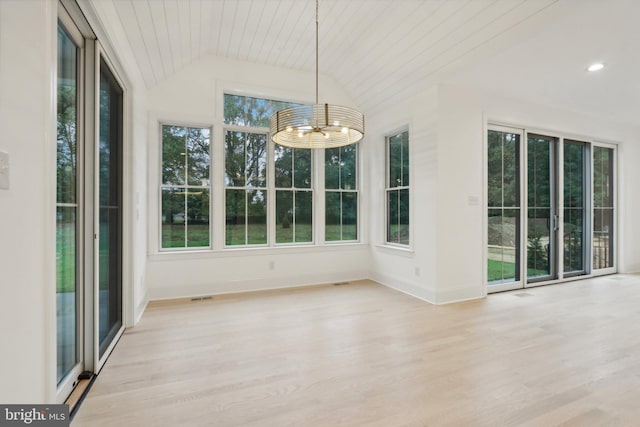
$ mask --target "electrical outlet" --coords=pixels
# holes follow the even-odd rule
[[[9,153],[0,151],[0,189],[9,190]]]

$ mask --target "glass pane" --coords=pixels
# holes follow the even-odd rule
[[[62,27],[58,27],[58,59],[57,102],[57,199],[57,203],[76,203],[77,145],[77,78],[77,47]]]
[[[357,228],[358,206],[358,193],[354,192],[344,192],[342,195],[342,240],[357,240]]]
[[[502,172],[503,160],[502,132],[499,132],[490,130],[488,133],[488,207],[502,207],[503,174]]]
[[[276,191],[276,243],[290,243],[294,241],[293,230],[294,212],[293,191]]]
[[[188,189],[187,200],[187,224],[186,228],[187,236],[187,247],[206,247],[210,246],[209,219],[209,190],[205,189],[192,189]]]
[[[388,146],[389,187],[390,188],[398,187],[403,185],[402,180],[402,134],[389,137]]]
[[[595,208],[594,213],[593,252],[594,269],[599,269],[613,267],[614,243],[613,229],[614,213],[613,208]]]
[[[583,272],[585,268],[584,263],[584,240],[585,214],[586,210],[584,205],[585,179],[585,165],[586,145],[580,142],[570,141],[564,141],[564,162],[563,166],[564,178],[564,272]]]
[[[532,208],[528,210],[528,229],[527,252],[528,277],[538,277],[551,275],[550,250],[551,228],[550,230],[551,221],[550,210],[542,208]]]
[[[241,126],[258,127],[270,127],[270,116],[274,114],[278,111],[289,107],[301,105],[296,103],[257,98],[236,95],[224,94],[224,120],[225,124],[232,124]]]
[[[402,166],[402,177],[401,175],[402,182],[402,186],[409,186],[410,184],[409,175],[410,165],[409,140],[409,136],[408,132],[403,132],[401,135],[402,138],[401,143],[401,152],[402,158],[401,162]]]
[[[353,144],[345,147],[340,147],[341,153],[340,172],[340,189],[353,190],[357,189],[357,144]]]
[[[293,183],[292,176],[293,171],[292,166],[293,159],[292,154],[293,149],[276,144],[274,151],[275,177],[275,184],[276,188],[291,188]]]
[[[399,213],[398,211],[399,207],[399,190],[388,190],[387,193],[387,242],[394,243],[399,243],[399,229],[398,231]]]
[[[397,232],[398,238],[398,243],[406,245],[410,244],[409,239],[409,190],[405,189],[399,191],[399,219]]]
[[[101,357],[115,337],[122,324],[122,166],[122,127],[123,113],[122,98],[123,92],[105,62],[101,60],[100,73],[99,143],[99,271],[99,293],[98,297],[99,307],[98,332],[99,336],[99,352]]]
[[[501,232],[502,242],[502,267],[503,281],[515,281],[520,280],[520,253],[519,249],[520,245],[520,209],[504,209],[503,212]]]
[[[246,194],[245,190],[235,190],[227,189],[225,193],[226,203],[226,213],[225,218],[226,218],[225,241],[226,245],[242,245],[246,244]]]
[[[312,199],[313,193],[312,191],[295,191],[295,242],[312,242],[313,238],[313,226],[312,222],[313,214],[313,203]],[[305,151],[310,152],[310,149]]]
[[[187,132],[185,127],[178,126],[162,125],[162,174],[163,184],[174,185],[185,185],[186,161],[186,136]]]
[[[551,204],[552,198],[551,185],[552,175],[552,149],[554,142],[551,138],[530,135],[528,141],[528,201],[527,262],[528,269],[527,276],[532,278],[552,275],[550,259],[552,240],[552,208]]]
[[[325,189],[340,189],[340,175],[341,153],[340,148],[325,149]]]
[[[267,140],[265,134],[246,133],[246,139],[247,145],[246,149],[247,155],[247,186],[254,187],[266,187],[267,183],[266,173],[267,165]]]
[[[186,141],[187,145],[186,154],[187,152],[188,178],[188,185],[209,186],[210,148],[210,129],[204,128],[188,128],[188,133]]]
[[[613,149],[602,147],[593,147],[594,167],[593,173],[594,177],[594,207],[613,207],[613,153],[614,155]]]
[[[508,207],[520,207],[520,182],[519,178],[520,174],[519,162],[520,136],[517,134],[507,133],[503,133],[503,206]]]
[[[341,231],[341,192],[326,191],[325,194],[325,241],[337,241],[342,240]]]
[[[254,190],[252,191],[247,191],[247,228],[248,232],[247,241],[248,244],[267,244],[267,195],[265,191],[259,190]]]
[[[186,223],[185,210],[185,195],[184,189],[178,188],[162,188],[162,248],[168,248],[185,247],[185,227]]]
[[[489,284],[494,284],[519,280],[519,237],[520,229],[519,225],[520,219],[520,213],[518,209],[488,209],[488,280]]]
[[[78,322],[77,308],[78,304],[77,285],[77,275],[80,250],[77,246],[77,239],[79,224],[76,201],[77,146],[78,142],[77,124],[78,88],[78,48],[62,26],[58,26],[57,75],[57,111],[56,202],[66,206],[56,206],[56,285],[57,359],[57,383],[61,382],[79,362],[78,336],[80,332]]]
[[[58,207],[56,213],[57,217],[56,224],[56,283],[57,321],[57,382],[59,383],[64,377],[77,363],[77,350],[76,293],[77,285],[76,274],[77,270],[76,263],[77,250],[76,245],[76,232],[77,226],[76,215],[77,207]]]
[[[245,133],[241,132],[235,132],[227,131],[225,134],[225,186],[239,187],[243,187],[245,184],[246,159],[245,152]]]
[[[294,186],[297,188],[311,188],[311,175],[312,177],[311,168],[312,168],[311,164],[312,150],[306,149],[299,149],[294,151]]]

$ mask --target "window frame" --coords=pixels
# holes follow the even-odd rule
[[[278,187],[275,177],[276,163],[275,151],[279,145],[269,141],[273,151],[273,159],[272,166],[274,178],[273,181],[273,218],[272,225],[274,229],[273,236],[273,246],[281,247],[282,246],[303,246],[314,245],[316,241],[315,223],[316,217],[315,213],[316,203],[315,197],[317,193],[314,187],[315,181],[314,177],[315,167],[314,163],[315,159],[314,150],[308,150],[310,155],[309,163],[310,167],[310,183],[309,187],[295,187],[295,155],[296,151],[301,151],[306,149],[299,149],[282,146],[282,148],[292,150],[292,164],[291,177],[292,185],[289,187]],[[293,241],[278,243],[277,238],[277,196],[278,192],[289,192],[293,193],[294,222],[292,221],[293,231]],[[311,194],[311,206],[310,210],[311,214],[311,240],[297,242],[295,239],[295,229],[296,225],[295,216],[295,201],[297,192],[307,192]]]
[[[359,164],[361,155],[360,144],[352,144],[355,148],[355,169],[353,173],[355,181],[355,188],[351,189],[347,189],[341,188],[342,166],[339,166],[339,181],[338,188],[327,188],[326,183],[326,174],[327,166],[326,161],[327,149],[323,153],[323,162],[324,178],[323,182],[324,198],[324,235],[323,239],[326,244],[331,245],[351,243],[359,243],[361,240],[361,232],[360,227],[361,221],[360,208],[361,204],[360,187],[360,168]],[[340,239],[332,240],[327,240],[326,222],[327,202],[327,197],[328,193],[338,193],[340,198]],[[342,198],[344,193],[351,193],[356,195],[356,239],[343,239],[344,228],[342,210],[343,206],[343,202]],[[340,150],[340,155],[345,146],[333,148]]]
[[[214,188],[214,179],[215,179],[213,147],[214,141],[214,125],[176,120],[158,120],[158,137],[159,143],[158,160],[159,164],[158,169],[159,173],[158,186],[158,249],[159,253],[183,252],[194,252],[209,251],[214,249],[214,215],[213,210]],[[183,188],[187,189],[192,188],[208,189],[209,193],[209,221],[208,226],[209,242],[209,246],[201,246],[163,247],[163,223],[162,219],[163,213],[163,188]],[[209,130],[209,186],[197,186],[189,185],[187,181],[182,185],[165,184],[163,178],[164,167],[163,162],[163,126],[168,126],[183,127],[187,129],[192,128]],[[187,237],[187,228],[185,231],[185,244]],[[185,228],[189,225],[185,223]]]
[[[408,250],[412,250],[413,240],[412,209],[412,198],[411,183],[413,180],[411,162],[411,139],[409,126],[405,126],[389,133],[385,135],[385,165],[384,202],[384,245],[395,248]],[[389,210],[389,193],[399,191],[408,190],[409,203],[407,215],[408,215],[408,243],[404,243],[389,241],[389,229],[390,225]],[[390,146],[391,138],[407,133],[407,144],[409,151],[408,161],[409,172],[408,170],[409,185],[405,185],[390,187]]]
[[[272,157],[270,154],[270,144],[269,132],[265,128],[247,127],[235,125],[223,125],[222,134],[223,142],[222,153],[223,157],[222,161],[223,169],[221,172],[222,180],[221,186],[223,205],[222,213],[223,217],[222,221],[223,247],[225,249],[260,248],[271,246],[270,216],[270,200],[272,196],[269,185],[271,181],[271,168],[269,162]],[[228,186],[225,184],[226,166],[226,138],[227,132],[237,132],[242,133],[264,135],[266,139],[265,153],[266,175],[265,179],[266,183],[266,187],[248,187],[246,184],[246,168],[245,171],[245,186]],[[247,222],[245,218],[245,243],[235,245],[227,243],[227,232],[226,228],[227,220],[227,208],[226,195],[228,189],[235,190],[243,190],[246,198],[247,191],[254,190],[260,190],[264,191],[267,197],[266,210],[266,242],[255,244],[247,243],[248,238]],[[246,167],[246,154],[245,156],[245,169]],[[245,214],[247,207],[245,203]]]

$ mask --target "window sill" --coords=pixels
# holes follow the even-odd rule
[[[398,256],[409,257],[414,257],[415,253],[411,246],[400,246],[385,244],[378,244],[374,247],[380,252]]]
[[[248,247],[235,247],[213,250],[171,251],[156,252],[148,255],[148,261],[177,261],[199,259],[209,259],[244,256],[257,256],[286,254],[297,253],[320,253],[330,251],[341,251],[364,250],[370,246],[361,242],[341,243],[328,243],[321,245],[300,245]]]

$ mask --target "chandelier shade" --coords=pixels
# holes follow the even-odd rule
[[[281,110],[271,116],[270,125],[272,140],[277,144],[293,148],[331,148],[343,146],[359,142],[364,137],[364,115],[358,111],[348,107],[325,104],[308,105],[296,106]]]
[[[316,84],[316,100],[314,105],[306,105],[290,107],[277,112],[270,117],[270,129],[272,141],[280,145],[292,148],[318,149],[340,147],[359,142],[364,137],[364,115],[357,110],[347,107],[328,104],[319,104],[318,99],[319,85],[318,80],[318,33],[319,21],[318,16],[319,0],[316,0],[316,44],[315,48],[316,58],[315,80]]]

